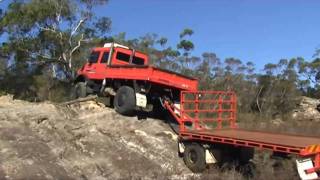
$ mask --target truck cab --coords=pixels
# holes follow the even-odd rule
[[[108,67],[117,66],[148,66],[149,62],[148,56],[142,53],[128,47],[115,43],[107,43],[102,47],[93,48],[89,57],[86,64],[84,64],[82,68],[78,70],[78,74],[81,74],[91,78],[89,79],[97,79],[97,80],[105,78],[105,74]]]
[[[152,105],[156,103],[161,104],[158,98],[169,98],[177,102],[179,98],[179,92],[183,90],[196,90],[198,83],[196,79],[179,74],[171,71],[165,70],[149,65],[149,60],[147,55],[125,46],[114,43],[107,43],[102,47],[93,48],[87,62],[78,71],[77,76],[74,82],[75,86],[74,97],[84,97],[90,94],[94,94],[104,98],[115,99],[114,108],[121,114],[130,114],[138,108],[147,108],[148,102]]]
[[[142,53],[129,48],[129,47],[114,43],[107,43],[102,47],[98,47],[93,49],[88,60],[88,64],[90,65],[95,64],[116,65],[148,65],[148,57],[144,54]]]

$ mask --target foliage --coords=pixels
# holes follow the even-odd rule
[[[15,0],[9,4],[2,17],[0,23],[0,28],[8,37],[6,42],[0,47],[1,55],[6,61],[6,66],[8,70],[5,73],[6,80],[15,79],[21,80],[21,82],[17,81],[12,81],[5,89],[9,92],[14,93],[20,97],[27,97],[31,94],[37,94],[43,85],[49,87],[52,82],[46,81],[39,81],[39,75],[43,79],[48,79],[47,76],[51,77],[50,81],[55,81],[59,82],[72,80],[75,70],[83,64],[85,59],[83,58],[88,52],[89,47],[99,43],[100,39],[110,30],[111,20],[107,17],[97,17],[94,13],[93,8],[98,5],[107,3],[107,0],[32,0],[28,1],[20,0]]]
[[[257,72],[255,65],[252,61],[244,62],[238,58],[230,57],[222,60],[214,52],[205,52],[199,57],[191,55],[196,45],[191,41],[195,31],[189,28],[184,29],[179,35],[179,41],[175,46],[165,37],[150,33],[138,38],[127,39],[125,32],[112,36],[106,36],[111,28],[111,20],[107,17],[97,17],[93,10],[95,6],[106,3],[108,0],[33,0],[29,1],[18,0],[11,2],[5,11],[1,11],[0,32],[8,34],[8,39],[0,48],[1,55],[0,72],[0,79],[1,91],[12,93],[21,98],[40,101],[48,99],[58,101],[66,100],[68,90],[75,71],[83,64],[90,48],[96,46],[101,46],[106,42],[115,42],[130,46],[149,55],[150,60],[153,65],[190,76],[197,77],[199,81],[199,89],[206,89],[237,91],[239,111],[244,114],[253,113],[260,116],[273,118],[279,116],[284,116],[294,108],[301,95],[320,98],[318,81],[320,81],[320,58],[316,58],[310,62],[300,57],[289,59],[281,59],[276,63],[267,63],[264,67],[262,72]]]
[[[73,69],[73,58],[81,53],[81,45],[103,34],[109,30],[111,23],[110,19],[106,17],[99,18],[95,17],[92,10],[93,6],[99,4],[108,2],[105,0],[76,1],[64,0],[60,0],[56,1],[52,0],[34,0],[30,1],[15,1],[9,4],[8,8],[1,21],[0,25],[9,37],[6,45],[2,47],[8,55],[17,57],[23,53],[23,61],[35,63],[47,64],[51,65],[53,69],[57,68],[64,71],[64,75],[69,78]]]

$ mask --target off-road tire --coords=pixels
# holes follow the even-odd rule
[[[200,144],[196,143],[188,143],[186,144],[185,145],[185,149],[183,157],[184,162],[186,165],[191,171],[195,173],[199,173],[203,172],[206,168],[205,154],[205,150]]]
[[[118,89],[116,94],[114,98],[114,107],[116,112],[123,115],[132,115],[135,113],[136,101],[134,89],[128,86],[123,86]]]
[[[84,82],[79,82],[75,85],[73,94],[75,95],[72,95],[76,98],[82,98],[87,96],[87,92],[86,83]]]

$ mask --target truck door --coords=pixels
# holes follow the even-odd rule
[[[92,51],[84,68],[85,72],[89,74],[96,74],[97,65],[100,55],[100,51]]]
[[[109,57],[109,50],[103,50],[105,51],[101,51],[101,52],[98,63],[96,65],[96,71],[97,75],[101,78],[104,78],[105,77],[106,69]]]
[[[88,60],[88,62],[85,67],[85,69],[86,73],[91,74],[92,78],[95,79],[100,79],[104,78],[106,68],[109,55],[109,50],[107,51],[100,50],[96,51],[92,51]]]

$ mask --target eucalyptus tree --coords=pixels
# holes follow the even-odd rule
[[[8,35],[7,42],[1,48],[10,58],[14,60],[14,64],[24,63],[27,67],[31,64],[38,66],[41,65],[47,65],[51,66],[53,76],[57,76],[57,72],[63,72],[65,78],[72,79],[72,72],[77,61],[76,57],[84,51],[84,45],[90,44],[98,37],[105,35],[110,29],[111,25],[111,21],[108,17],[102,16],[97,16],[94,7],[102,5],[108,2],[108,0],[24,0],[15,0],[8,5],[0,22],[0,28]]]
[[[195,58],[190,58],[191,51],[195,48],[194,43],[190,40],[187,38],[190,37],[194,34],[194,31],[192,29],[186,28],[180,33],[179,38],[180,36],[180,41],[177,45],[177,49],[181,51],[181,54],[184,55],[177,58],[177,59],[182,69],[181,70],[182,73],[186,74],[190,72],[191,64],[192,63],[194,63]]]

